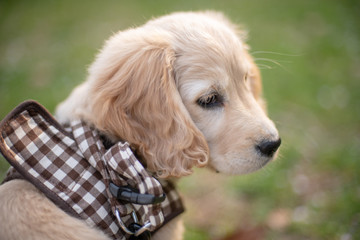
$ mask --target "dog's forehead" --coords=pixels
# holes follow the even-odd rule
[[[194,55],[199,54],[209,54],[210,57],[217,55],[225,57],[225,55],[230,56],[237,48],[242,50],[245,48],[242,37],[240,35],[238,29],[223,16],[218,13],[213,12],[201,13],[180,13],[182,12],[172,14],[156,19],[149,21],[145,26],[152,31],[162,31],[166,32],[166,35],[177,53],[188,50]]]
[[[209,33],[205,34],[203,33],[198,38],[188,39],[182,39],[179,41],[174,43],[176,54],[178,58],[178,66],[182,66],[184,70],[189,71],[193,76],[212,78],[223,78],[227,75],[233,78],[241,77],[249,71],[251,65],[248,59],[245,46],[240,39],[234,37],[233,35],[229,34],[228,39],[226,39],[227,35],[218,35]]]
[[[182,54],[175,59],[175,64],[174,69],[176,73],[176,81],[178,86],[185,88],[191,92],[196,91],[206,91],[206,89],[215,89],[213,88],[221,89],[221,88],[225,89],[232,85],[232,82],[241,82],[249,72],[251,68],[251,64],[247,58],[243,49],[236,49],[232,52],[228,54],[223,52],[219,53],[215,47],[215,49],[203,47],[206,48],[198,51],[188,51],[186,54],[184,49]],[[190,90],[191,87],[194,90]]]
[[[238,49],[230,54],[216,52],[219,49],[207,49],[206,48],[198,52],[194,51],[191,51],[176,58],[174,67],[177,85],[179,90],[182,94],[182,96],[188,99],[195,98],[212,91],[225,92],[236,90],[232,88],[242,88],[242,83],[249,71],[251,65],[242,49]]]
[[[195,99],[196,99],[206,92],[207,90],[211,88],[211,81],[206,80],[202,80],[198,79],[199,80],[187,81],[183,82],[179,87],[179,91],[183,99],[186,100],[192,101]]]
[[[226,89],[231,85],[233,81],[241,81],[249,70],[249,62],[246,56],[246,46],[237,34],[236,29],[225,20],[214,15],[180,13],[167,16],[149,22],[147,27],[165,30],[169,39],[171,46],[175,52],[175,56],[174,68],[177,85],[180,91],[189,96],[193,97],[212,89]]]

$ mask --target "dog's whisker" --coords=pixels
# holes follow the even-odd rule
[[[265,58],[254,58],[255,63],[257,61],[264,61],[271,62],[275,64],[280,65],[280,61],[282,63],[292,63],[292,61],[282,60],[277,60]]]
[[[274,68],[268,65],[262,64],[258,64],[256,65],[260,68],[258,69],[272,69]]]
[[[259,64],[258,61],[263,61],[272,63],[277,66],[278,66],[282,69],[291,74],[292,74],[291,71],[290,71],[281,63],[292,63],[292,61],[280,60],[276,60],[265,58],[254,58],[254,61],[258,64],[256,65],[260,66],[263,64]],[[271,69],[275,68],[273,67],[271,68],[269,69]]]
[[[267,51],[255,51],[250,53],[253,55],[260,54],[270,54],[283,56],[296,57],[302,56],[304,54],[289,54],[277,52]]]

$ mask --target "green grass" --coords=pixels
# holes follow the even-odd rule
[[[257,62],[261,66],[265,93],[271,118],[276,122],[281,133],[283,141],[280,158],[262,171],[247,176],[231,177],[215,176],[207,171],[198,171],[192,176],[179,182],[189,209],[185,216],[187,226],[186,239],[214,239],[240,229],[259,227],[266,227],[266,239],[350,239],[360,239],[360,29],[360,5],[358,1],[315,0],[295,1],[278,0],[266,1],[243,0],[205,1],[88,1],[9,1],[3,0],[0,4],[0,119],[21,102],[27,99],[35,99],[52,111],[58,102],[64,99],[70,91],[86,77],[86,69],[105,39],[118,30],[142,24],[149,18],[176,11],[212,9],[222,11],[234,21],[243,24],[249,31],[249,42]],[[0,158],[0,179],[4,174],[8,166],[5,160]],[[283,226],[275,226],[279,221],[275,216],[282,216]]]

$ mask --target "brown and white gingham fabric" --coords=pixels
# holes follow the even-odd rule
[[[128,227],[132,222],[131,213],[134,209],[142,225],[150,220],[152,231],[158,229],[162,224],[183,212],[182,202],[172,183],[167,181],[160,182],[148,174],[141,163],[137,160],[130,148],[128,143],[117,143],[109,149],[105,149],[98,132],[81,121],[71,122],[69,127],[71,131],[67,131],[59,124],[52,117],[43,107],[35,102],[25,102],[8,115],[1,123],[0,149],[5,157],[14,168],[9,170],[6,180],[12,179],[19,174],[39,188],[50,199],[65,211],[72,215],[85,220],[89,225],[99,227],[115,239],[126,239],[130,237],[120,229],[114,216],[115,208],[119,210],[122,219]],[[130,186],[139,190],[140,194],[151,194],[159,196],[165,193],[167,197],[161,204],[153,205],[141,205],[119,202],[113,197],[108,188],[110,181],[119,186]]]

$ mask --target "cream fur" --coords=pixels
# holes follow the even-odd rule
[[[56,118],[63,123],[79,118],[87,121],[112,139],[128,141],[145,163],[149,170],[157,173],[159,177],[179,177],[190,174],[194,166],[201,167],[205,166],[227,174],[243,174],[259,169],[272,159],[258,153],[254,147],[263,140],[274,141],[280,138],[274,124],[266,115],[259,71],[248,52],[248,47],[243,41],[243,33],[220,13],[207,12],[203,13],[177,13],[152,20],[140,27],[117,33],[108,40],[89,69],[88,79],[74,90],[68,98],[57,107]],[[74,239],[108,239],[102,233],[67,215],[61,211],[28,183],[21,181],[13,181],[0,186],[0,231],[4,239]],[[178,217],[155,234],[154,239],[182,239],[183,228],[182,221]],[[199,98],[205,98],[214,93],[221,95],[223,102],[221,106],[213,109],[203,109],[197,102]]]

